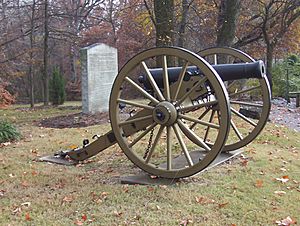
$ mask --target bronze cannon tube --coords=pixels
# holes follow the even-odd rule
[[[265,74],[265,67],[263,61],[259,61],[248,63],[227,64],[211,65],[216,71],[219,75],[222,80],[225,81],[244,79],[253,78],[262,78]],[[152,75],[157,84],[160,88],[164,88],[163,79],[162,72],[163,74],[163,68],[156,68],[154,69],[149,69]],[[195,66],[188,66],[184,77],[184,81],[188,81],[193,76],[200,76],[203,74],[201,70]],[[183,67],[171,67],[166,71],[168,71],[169,83],[171,84],[177,81],[180,73]],[[152,87],[146,75],[141,75],[138,79],[141,84],[142,82],[146,89],[151,90]]]

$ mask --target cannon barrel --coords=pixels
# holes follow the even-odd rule
[[[244,79],[253,78],[262,78],[265,74],[265,67],[263,61],[259,61],[248,63],[227,64],[211,65],[216,71],[219,75],[222,80],[225,81]],[[157,84],[160,88],[164,88],[163,79],[162,72],[163,74],[163,68],[156,68],[154,69],[149,69],[152,75]],[[188,81],[193,76],[200,76],[204,73],[196,66],[188,66],[184,77],[184,81]],[[177,81],[180,73],[183,67],[171,67],[166,70],[168,71],[169,83],[171,84]],[[142,82],[146,89],[151,90],[152,87],[146,75],[141,75],[138,79],[141,84]]]

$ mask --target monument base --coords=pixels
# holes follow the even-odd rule
[[[136,184],[143,185],[170,185],[174,184],[180,180],[178,179],[173,179],[163,178],[152,176],[146,173],[142,173],[140,174],[121,177],[121,184],[127,184],[132,185]],[[237,151],[227,152],[221,152],[215,160],[206,168],[200,172],[199,173],[205,172],[207,170],[227,161],[242,153],[242,150],[235,150]],[[175,168],[180,168],[185,165],[186,165],[186,161],[185,157],[182,155],[173,159],[172,161],[175,166]],[[190,153],[191,157],[193,160],[194,163],[206,153],[203,151],[195,151]],[[165,167],[165,163],[160,165],[160,167]]]

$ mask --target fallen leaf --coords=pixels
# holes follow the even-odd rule
[[[215,203],[215,200],[202,196],[198,197],[195,198],[195,199],[197,203],[205,205],[206,204],[210,204]]]
[[[68,203],[73,201],[73,197],[71,196],[65,196],[62,201]]]
[[[127,185],[123,185],[125,186],[122,186],[124,192],[127,193],[128,193],[129,190],[129,186]]]
[[[101,198],[104,200],[108,197],[109,193],[107,192],[102,192],[101,194]]]
[[[72,150],[77,148],[79,146],[75,145],[70,145],[69,148],[70,149]]]
[[[298,223],[289,216],[288,217],[282,220],[276,221],[276,224],[278,224],[278,226],[289,226],[293,224],[294,224]]]
[[[188,219],[181,221],[180,226],[187,226],[190,222],[192,225],[193,221],[189,219]]]
[[[29,183],[26,181],[24,181],[20,184],[24,187],[29,187]]]
[[[273,193],[281,196],[287,193],[284,191],[276,191]]]
[[[22,206],[28,207],[32,204],[30,202],[25,202],[20,205]]]
[[[263,186],[263,181],[261,180],[256,180],[255,187],[260,188]]]
[[[218,204],[218,207],[221,208],[222,208],[229,204],[229,202],[225,202],[225,203]]]
[[[285,168],[281,168],[279,169],[283,172],[286,172],[288,170]]]
[[[87,217],[84,213],[81,218],[84,222],[85,221],[87,220]]]
[[[248,165],[248,160],[244,159],[241,161],[241,165],[245,167]]]
[[[153,186],[149,186],[148,189],[148,191],[152,192],[153,190],[154,192],[154,187]]]
[[[0,197],[3,197],[6,191],[4,190],[0,190]]]
[[[299,184],[299,182],[295,180],[291,180],[294,182],[292,183]]]
[[[31,221],[32,220],[29,213],[26,213],[25,216],[25,220],[27,221]]]
[[[141,218],[141,216],[139,215],[137,215],[132,218],[135,220],[140,220]]]
[[[160,185],[159,187],[163,189],[167,189],[167,185]]]
[[[289,177],[288,176],[284,176],[280,178],[276,178],[276,180],[281,182],[284,183],[288,182],[289,181]]]
[[[36,171],[32,171],[32,175],[35,176],[39,173]]]
[[[13,215],[21,213],[22,211],[23,210],[19,207],[18,207],[12,211],[12,214],[15,214]]]
[[[74,223],[74,224],[79,226],[83,225],[83,222],[77,219]]]
[[[114,215],[118,217],[120,217],[123,213],[122,212],[114,211]]]

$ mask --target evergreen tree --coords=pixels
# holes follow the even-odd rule
[[[52,77],[50,81],[50,101],[51,101],[53,105],[60,105],[64,103],[66,97],[65,88],[65,82],[63,77],[58,68],[55,68],[53,71]]]

